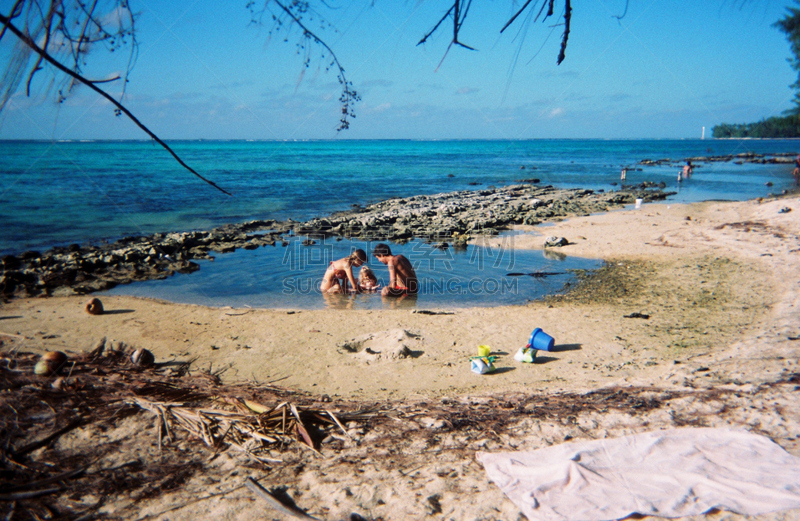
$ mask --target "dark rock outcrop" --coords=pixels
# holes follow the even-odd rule
[[[662,200],[671,194],[654,188],[652,184],[629,186],[615,193],[519,184],[500,188],[465,191],[391,199],[363,207],[355,204],[351,210],[311,219],[306,222],[263,220],[227,225],[208,231],[194,231],[179,233],[162,233],[140,237],[124,237],[110,244],[58,247],[43,253],[32,251],[16,255],[7,255],[0,259],[0,292],[4,297],[23,296],[85,294],[136,281],[166,278],[175,273],[190,273],[200,268],[196,260],[211,259],[214,253],[232,252],[239,248],[250,250],[264,246],[287,245],[289,236],[303,236],[307,244],[329,237],[400,242],[419,239],[438,244],[451,243],[454,248],[464,248],[473,235],[491,235],[516,224],[538,224],[545,221],[606,211],[634,202],[638,198],[648,201]]]

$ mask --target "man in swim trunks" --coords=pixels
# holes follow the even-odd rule
[[[416,295],[418,291],[418,283],[416,274],[409,260],[402,255],[392,255],[389,245],[381,243],[376,245],[373,251],[373,255],[382,263],[388,267],[390,277],[389,284],[381,290],[381,294],[385,296],[400,297],[408,295]]]

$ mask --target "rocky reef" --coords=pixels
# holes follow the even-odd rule
[[[0,292],[4,297],[85,294],[136,281],[166,278],[176,273],[190,273],[200,268],[194,260],[205,259],[239,249],[254,249],[265,246],[285,245],[290,237],[305,237],[306,245],[325,237],[336,237],[399,242],[420,239],[464,248],[472,236],[491,235],[517,224],[537,224],[547,221],[611,210],[641,199],[645,201],[662,200],[672,193],[653,188],[650,184],[627,186],[618,191],[608,192],[520,184],[506,187],[390,199],[366,206],[354,206],[351,210],[311,219],[306,222],[263,220],[226,225],[207,231],[164,233],[138,237],[125,237],[110,243],[57,247],[45,252],[29,251],[16,255],[7,255],[0,259]]]

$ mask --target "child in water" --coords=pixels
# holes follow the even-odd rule
[[[360,292],[360,287],[355,281],[352,270],[353,266],[360,267],[366,262],[367,258],[365,251],[361,249],[356,249],[350,256],[331,262],[323,277],[320,288],[321,292],[326,293],[345,293],[349,291]]]
[[[359,273],[358,286],[364,291],[369,291],[377,289],[379,285],[377,278],[372,270],[367,266],[362,266]]]

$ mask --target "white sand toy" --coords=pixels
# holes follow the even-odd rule
[[[514,357],[515,361],[526,363],[532,363],[535,361],[537,353],[537,349],[526,346],[527,347],[520,348]]]
[[[471,363],[471,367],[472,371],[478,374],[486,374],[492,372],[496,369],[494,365],[495,357],[491,356],[486,357],[474,357],[470,359]]]

